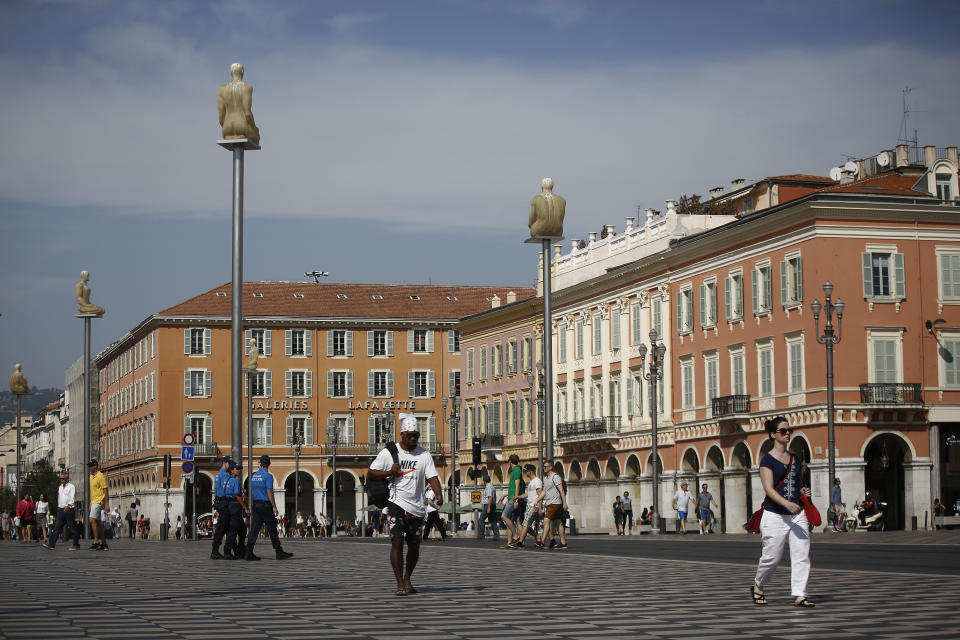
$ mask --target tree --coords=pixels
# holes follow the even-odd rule
[[[40,494],[44,494],[48,502],[52,502],[55,506],[59,482],[57,473],[46,460],[41,460],[34,465],[34,469],[26,473],[24,478],[23,485],[22,496],[31,495],[36,502]]]
[[[713,200],[702,202],[700,195],[694,194],[689,196],[685,195],[681,196],[676,205],[677,214],[698,215],[738,215],[742,212],[735,206],[734,201],[726,200],[718,202]]]
[[[16,501],[16,497],[13,491],[8,487],[2,487],[0,490],[0,511],[9,511],[13,510]]]

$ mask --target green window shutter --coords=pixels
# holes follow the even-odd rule
[[[394,356],[394,333],[392,330],[386,332],[387,350],[387,356]]]
[[[314,445],[314,419],[311,417],[306,417],[304,424],[304,444],[309,445]]]
[[[702,283],[699,287],[699,295],[700,317],[700,322],[701,326],[707,326],[706,303],[706,285]]]
[[[436,387],[435,372],[432,370],[428,372],[427,389],[427,397],[432,398],[436,396]]]
[[[780,261],[780,277],[781,299],[781,304],[786,306],[788,299],[788,282],[787,265],[786,261]]]
[[[765,290],[765,298],[764,302],[766,310],[772,310],[772,279],[769,266],[766,269],[766,276],[764,280]]]
[[[372,417],[368,417],[368,443],[373,444],[377,443],[376,436],[376,418]]]
[[[686,327],[692,330],[692,326],[693,322],[692,320],[693,314],[693,305],[692,290],[688,290],[686,296],[684,296],[685,299],[686,313],[684,314],[687,321]]]
[[[268,417],[263,419],[263,436],[264,444],[269,445],[273,445],[272,419]]]
[[[265,397],[272,397],[272,371],[268,370],[264,372],[264,393]]]
[[[353,379],[353,371],[347,371],[345,376],[346,380],[346,397],[351,398],[353,397],[354,388]],[[308,377],[311,375],[308,371]]]
[[[285,330],[284,352],[286,356],[290,356],[292,353],[292,330]]]
[[[407,352],[410,353],[414,352],[414,340],[415,330],[409,328],[406,333],[407,333]]]
[[[187,415],[184,420],[184,434],[191,433],[191,418]]]
[[[294,425],[293,423],[294,419],[290,416],[286,416],[286,445],[292,445],[294,441]]]
[[[760,312],[759,301],[759,285],[758,280],[760,273],[758,269],[754,269],[752,272],[752,305],[753,313],[756,314]]]
[[[611,311],[611,349],[621,349],[621,313],[619,309],[616,308]]]
[[[191,329],[187,327],[184,331],[184,354],[188,356],[191,352]]]
[[[639,303],[634,303],[631,307],[631,344],[638,344],[641,340],[641,308]]]
[[[264,330],[264,351],[263,355],[267,356],[271,355],[272,351],[272,330]]]
[[[436,435],[436,417],[430,416],[428,424],[429,425],[428,440],[430,442],[437,442]]]
[[[251,329],[244,330],[244,354],[249,355],[251,351],[250,346],[250,341],[253,337],[253,333]]]
[[[431,329],[426,331],[427,353],[434,353],[434,335],[435,331]]]
[[[905,291],[905,276],[904,255],[900,253],[893,254],[895,285],[895,297],[902,299],[906,298]]]
[[[796,259],[795,288],[796,301],[803,301],[803,287],[802,264],[802,259],[799,255]]]
[[[375,397],[374,388],[374,381],[375,373],[372,371],[368,371],[368,389],[367,393],[368,397]]]
[[[213,443],[212,434],[212,417],[207,415],[204,419],[203,428],[203,442],[208,443]]]
[[[327,330],[326,335],[327,357],[333,357],[334,353],[334,330]]]
[[[367,343],[367,356],[371,358],[374,354],[374,331],[370,330],[366,331]]]
[[[354,355],[353,346],[353,331],[348,329],[345,333],[345,346],[346,356],[351,357]],[[306,355],[310,355],[309,353]]]
[[[625,414],[629,416],[634,414],[634,398],[633,377],[625,377],[624,379],[626,386],[626,397],[627,409]]]
[[[869,252],[864,252],[861,254],[862,260],[862,270],[863,294],[864,298],[873,298],[872,258],[872,254]]]
[[[732,318],[731,291],[732,281],[731,276],[724,279],[725,317],[729,322]]]
[[[408,371],[408,396],[411,398],[416,397],[415,392],[415,380],[416,376],[414,371]]]
[[[683,333],[684,329],[683,324],[683,320],[682,316],[683,312],[683,296],[682,292],[678,292],[676,299],[676,326],[678,333]]]
[[[447,349],[449,353],[456,353],[455,349],[454,330],[447,330]]]
[[[210,397],[212,394],[212,372],[208,370],[204,372],[204,393],[205,397]]]
[[[304,350],[304,356],[312,356],[312,330],[308,329],[303,330]]]
[[[204,355],[211,355],[212,339],[211,330],[208,328],[203,329],[204,351]]]
[[[288,370],[285,373],[285,397],[291,397],[292,393],[292,371]]]
[[[392,371],[388,371],[386,376],[387,380],[387,397],[394,397],[394,375]]]

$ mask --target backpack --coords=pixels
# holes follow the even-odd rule
[[[366,483],[366,490],[368,503],[382,509],[387,505],[389,494],[389,489],[392,482],[392,478],[383,478],[385,479],[373,480],[368,479]],[[391,454],[395,465],[399,463],[397,446],[395,442],[388,442],[385,447]]]

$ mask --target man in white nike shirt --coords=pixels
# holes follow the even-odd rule
[[[391,538],[391,563],[397,582],[396,595],[401,596],[417,593],[411,582],[411,577],[418,561],[425,517],[424,498],[425,481],[429,483],[435,495],[434,502],[439,507],[443,503],[441,487],[431,453],[418,445],[420,434],[416,417],[409,414],[400,414],[401,425],[398,452],[398,463],[394,463],[391,453],[386,449],[382,449],[371,465],[368,474],[370,480],[392,478],[386,510],[388,531]],[[405,539],[407,543],[406,565],[404,567],[403,545]]]

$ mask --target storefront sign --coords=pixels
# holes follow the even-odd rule
[[[415,410],[415,401],[388,401],[378,400],[370,401],[371,400],[353,402],[352,400],[348,402],[348,410],[377,410],[404,409]]]
[[[280,401],[274,400],[276,401],[258,401],[252,406],[256,410],[274,410],[278,409],[283,410],[307,410],[309,409],[307,401],[297,401],[299,400],[290,401],[284,400]]]

